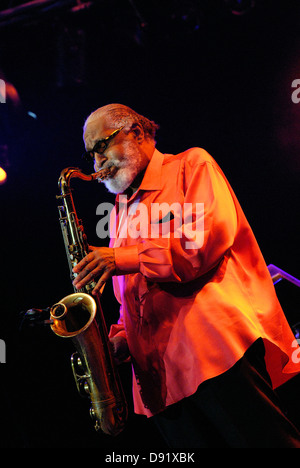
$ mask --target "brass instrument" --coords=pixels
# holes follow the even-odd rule
[[[127,406],[120,380],[112,355],[105,321],[98,294],[92,297],[91,292],[95,286],[95,282],[91,282],[81,290],[67,296],[51,307],[50,314],[52,322],[51,327],[54,333],[58,336],[71,339],[77,351],[71,357],[72,368],[78,391],[83,396],[89,396],[91,403],[90,413],[94,421],[94,426],[97,431],[101,429],[105,434],[116,435],[123,430],[127,417]],[[61,173],[58,184],[61,193],[57,197],[63,204],[58,206],[60,222],[72,280],[75,276],[72,270],[77,263],[90,252],[82,224],[77,216],[71,191],[70,184],[71,178],[77,178],[88,181],[107,177],[109,170],[105,170],[89,175],[83,174],[79,168],[65,168]]]

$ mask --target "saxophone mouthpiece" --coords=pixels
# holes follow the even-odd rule
[[[101,170],[96,173],[95,174],[95,178],[101,181],[106,179],[108,178],[112,178],[118,170],[116,166],[111,166]]]

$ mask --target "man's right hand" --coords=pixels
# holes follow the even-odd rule
[[[112,338],[110,338],[110,340],[112,347],[112,353],[115,361],[117,365],[119,365],[123,362],[127,360],[130,356],[129,350],[126,338],[122,336],[116,336]]]

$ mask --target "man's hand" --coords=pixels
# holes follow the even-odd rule
[[[126,338],[122,336],[115,336],[111,338],[110,339],[110,344],[111,342],[113,356],[116,364],[119,365],[128,359],[130,356],[129,350]]]
[[[100,277],[95,287],[92,292],[94,295],[99,292],[102,287],[106,282],[109,279],[114,275],[116,269],[115,260],[114,249],[107,247],[90,247],[91,252],[86,256],[73,268],[73,272],[77,274],[76,278],[74,279],[73,284],[77,289],[80,289],[87,284],[96,279],[94,278]]]

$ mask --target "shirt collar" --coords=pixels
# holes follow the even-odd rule
[[[139,188],[139,190],[161,190],[162,188],[161,171],[164,158],[164,155],[155,149],[151,159],[146,169],[143,179]]]
[[[162,190],[162,180],[161,173],[164,157],[165,156],[156,149],[155,149],[148,165],[141,183],[137,191],[127,200],[127,196],[123,193],[124,194],[118,194],[116,198],[117,202],[121,203],[131,200],[136,197],[137,194],[142,190]]]

